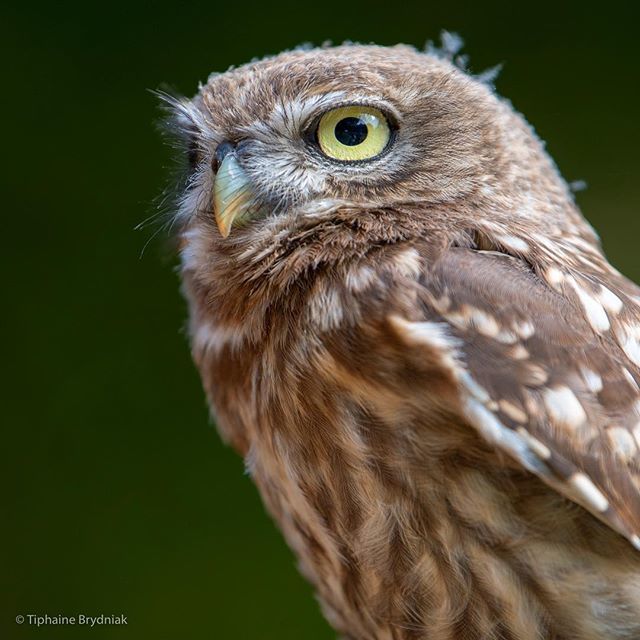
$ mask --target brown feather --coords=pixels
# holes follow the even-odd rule
[[[579,213],[563,180],[526,122],[488,88],[442,59],[403,47],[345,46],[329,49],[290,52],[212,77],[193,101],[176,101],[176,122],[196,144],[199,162],[184,194],[180,210],[184,289],[190,305],[192,348],[220,432],[241,454],[267,505],[299,559],[302,572],[315,586],[328,621],[348,639],[633,639],[640,635],[640,522],[639,469],[640,291],[607,263],[594,233]],[[399,126],[392,149],[364,165],[339,165],[321,157],[304,132],[324,108],[372,102],[394,114]],[[266,215],[254,217],[223,240],[212,217],[213,154],[223,141],[230,141]]]

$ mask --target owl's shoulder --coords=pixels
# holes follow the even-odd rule
[[[372,398],[383,388],[411,404],[419,403],[426,414],[444,409],[475,430],[481,438],[619,531],[640,548],[640,388],[640,370],[634,358],[633,327],[640,327],[640,312],[633,297],[634,285],[612,272],[609,276],[595,272],[571,275],[567,270],[554,288],[545,278],[545,272],[510,254],[456,246],[430,254],[418,245],[390,251],[376,269],[371,262],[354,267],[338,288],[323,283],[321,296],[308,308],[311,316],[328,320],[324,341],[347,383]]]

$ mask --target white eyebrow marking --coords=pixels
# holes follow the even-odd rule
[[[380,100],[380,96],[372,96],[365,94],[356,94],[344,91],[333,91],[326,93],[295,97],[286,103],[278,102],[267,117],[263,120],[256,120],[245,128],[248,132],[259,130],[264,134],[270,128],[286,135],[299,132],[300,128],[314,115],[330,108],[346,104],[356,104],[361,103],[386,108],[386,104]]]

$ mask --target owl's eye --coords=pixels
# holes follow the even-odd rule
[[[344,161],[360,161],[373,158],[381,153],[387,146],[391,137],[390,127],[385,116],[377,109],[365,106],[347,106],[334,109],[324,114],[320,119],[317,130],[317,141],[324,154],[333,159]]]

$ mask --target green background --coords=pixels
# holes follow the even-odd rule
[[[637,14],[631,3],[619,4],[481,2],[321,2],[317,3],[211,2],[198,4],[113,2],[107,4],[24,2],[4,7],[0,22],[3,74],[3,373],[3,444],[5,464],[0,638],[328,639],[335,637],[321,617],[310,589],[296,573],[294,561],[268,517],[237,456],[221,444],[210,422],[183,331],[185,312],[168,237],[160,232],[140,255],[155,226],[136,233],[133,227],[154,212],[154,200],[166,183],[172,158],[153,125],[159,114],[154,97],[146,91],[166,82],[187,95],[210,73],[308,41],[405,42],[420,46],[445,28],[462,33],[475,72],[501,61],[506,65],[496,87],[534,124],[568,180],[585,179],[590,188],[577,196],[582,208],[600,232],[612,263],[636,280],[640,279],[638,256],[639,164]],[[17,626],[14,616],[31,614],[126,614],[129,626],[93,628]]]

